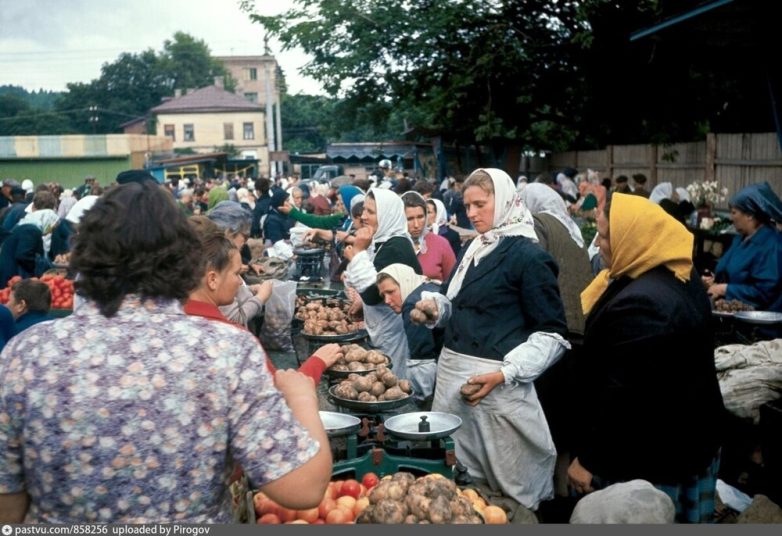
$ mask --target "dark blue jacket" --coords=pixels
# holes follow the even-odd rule
[[[468,268],[459,292],[452,301],[452,313],[445,330],[445,346],[454,351],[487,359],[501,361],[508,352],[527,340],[531,334],[536,332],[557,333],[566,338],[567,329],[563,304],[559,294],[557,278],[558,268],[552,257],[535,243],[525,237],[515,236],[502,238],[498,246],[476,266],[472,265]],[[444,294],[447,290],[450,280],[441,288]]]
[[[15,329],[15,323],[13,315],[7,307],[3,305],[0,305],[0,350],[2,350],[8,341],[16,334]]]
[[[33,224],[23,224],[15,227],[3,243],[0,253],[0,286],[5,287],[9,279],[15,275],[19,275],[25,278],[39,275],[36,271],[36,256],[43,257],[43,247],[42,232]]]
[[[290,229],[297,223],[286,215],[280,213],[275,210],[271,210],[268,214],[263,227],[263,233],[265,240],[269,240],[273,244],[281,240],[288,239],[290,238]]]
[[[2,223],[2,228],[10,232],[13,228],[26,214],[26,209],[29,204],[28,202],[19,202],[12,205],[6,213]]]
[[[41,322],[52,320],[55,320],[47,313],[36,311],[30,311],[17,318],[15,325],[15,334],[18,334],[32,326]]]

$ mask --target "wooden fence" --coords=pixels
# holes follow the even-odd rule
[[[747,185],[767,180],[776,193],[782,197],[782,154],[775,133],[714,134],[710,132],[705,141],[661,146],[653,145],[621,145],[609,146],[602,150],[578,151],[555,153],[548,160],[548,171],[554,172],[565,167],[572,167],[582,171],[589,169],[600,172],[602,177],[631,176],[636,173],[643,173],[649,180],[646,187],[650,190],[659,182],[671,182],[674,187],[685,187],[695,180],[716,180],[730,191],[728,198]]]

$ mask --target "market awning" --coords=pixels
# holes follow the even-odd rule
[[[354,144],[344,143],[338,144],[330,144],[327,148],[326,154],[331,160],[339,159],[378,160],[383,158],[394,159],[399,158],[410,159],[414,157],[418,149],[416,144],[412,143],[356,143]]]

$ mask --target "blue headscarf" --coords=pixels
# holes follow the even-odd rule
[[[339,187],[338,191],[344,205],[347,217],[342,226],[342,230],[348,230],[352,224],[351,205],[352,199],[358,195],[363,195],[363,191],[358,187],[351,185],[343,185]]]
[[[777,223],[782,223],[782,202],[772,189],[768,183],[765,182],[748,186],[739,191],[729,202],[730,206],[735,208],[743,212],[754,216],[763,223],[769,223],[769,219]]]

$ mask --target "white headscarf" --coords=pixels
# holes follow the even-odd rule
[[[502,237],[515,236],[524,236],[534,241],[539,242],[534,230],[534,222],[530,213],[523,204],[510,177],[504,171],[494,168],[476,169],[473,174],[480,171],[486,173],[491,177],[494,188],[494,214],[493,225],[491,229],[472,240],[454,274],[447,291],[447,298],[452,299],[458,294],[468,269],[473,263],[477,266],[482,258],[490,254],[498,245]]]
[[[56,212],[51,209],[42,209],[33,211],[20,220],[17,225],[31,224],[38,228],[42,233],[44,254],[48,256],[51,246],[51,234],[59,220]]]
[[[407,265],[399,263],[395,263],[384,268],[377,274],[386,274],[393,278],[399,286],[402,302],[403,302],[422,284],[428,280],[425,276],[417,274],[414,269]]]
[[[538,213],[544,213],[552,215],[566,227],[572,239],[580,248],[584,248],[584,241],[579,227],[568,214],[566,205],[562,197],[558,194],[550,187],[541,183],[531,183],[520,194],[523,203],[533,214]]]
[[[447,227],[448,223],[448,219],[446,207],[442,201],[438,199],[433,198],[429,200],[434,203],[436,207],[436,211],[435,220],[432,226],[432,232],[435,234],[439,234],[439,230],[442,228]]]
[[[427,204],[425,199],[417,192],[413,191],[409,191],[404,193],[401,197],[409,196],[418,199],[424,211],[424,226],[418,240],[412,237],[414,244],[414,248],[417,242],[418,248],[417,254],[419,255],[427,253],[427,249],[425,237],[430,232],[430,228],[428,224],[427,211]],[[404,198],[403,203],[404,205]]]
[[[679,188],[676,188],[676,193],[678,194],[680,202],[685,201],[691,201],[691,199],[689,193],[686,188],[681,187],[677,187]]]
[[[376,203],[378,227],[373,236],[370,248],[370,255],[373,259],[377,251],[376,245],[384,243],[394,237],[404,237],[408,239],[413,246],[413,242],[407,231],[407,223],[402,200],[397,194],[389,190],[377,188],[372,188],[369,193],[374,197]]]
[[[669,199],[672,197],[673,191],[672,183],[668,182],[663,182],[656,185],[650,194],[649,200],[659,205],[663,199]]]
[[[563,173],[559,173],[556,178],[557,183],[559,184],[562,191],[576,200],[579,196],[578,187],[575,182]]]
[[[86,211],[92,208],[92,207],[98,199],[98,196],[94,195],[87,195],[77,201],[69,211],[65,219],[75,224],[78,224]]]

